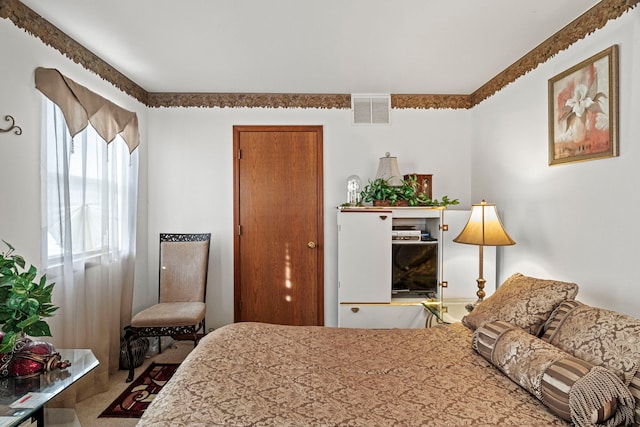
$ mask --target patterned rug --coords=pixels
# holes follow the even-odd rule
[[[137,378],[132,382],[130,386],[101,413],[99,417],[140,418],[147,407],[161,389],[171,377],[180,364],[170,363],[165,364],[152,362],[150,366]]]

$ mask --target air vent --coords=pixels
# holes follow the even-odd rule
[[[376,95],[352,94],[351,97],[353,117],[353,124],[371,125],[388,124],[390,123],[390,95],[380,94]]]

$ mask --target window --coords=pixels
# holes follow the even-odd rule
[[[80,85],[56,70],[39,67],[35,72],[36,87],[46,98],[43,105],[43,134],[41,146],[42,255],[49,281],[56,283],[52,302],[61,308],[50,321],[53,343],[59,348],[90,348],[103,366],[88,375],[92,378],[77,390],[77,395],[88,395],[95,390],[108,387],[108,372],[117,371],[121,332],[131,319],[135,265],[137,180],[139,135],[137,115]]]
[[[60,108],[50,100],[46,100],[44,124],[46,128],[43,150],[43,167],[46,171],[42,186],[46,188],[45,218],[47,235],[46,250],[49,266],[59,265],[63,255],[72,255],[73,260],[86,259],[102,255],[113,255],[110,247],[123,247],[122,240],[130,238],[129,205],[134,191],[130,191],[131,175],[135,175],[135,168],[131,167],[134,160],[122,138],[118,135],[109,145],[99,136],[90,124],[72,139]]]

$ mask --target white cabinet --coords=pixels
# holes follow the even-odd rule
[[[390,328],[424,328],[426,323],[427,316],[427,312],[419,302],[412,303],[396,302],[395,301],[388,304],[351,304],[345,303],[339,305],[339,309],[340,327],[389,329]]]
[[[432,297],[441,301],[445,298],[474,298],[477,289],[476,282],[479,272],[479,251],[477,246],[458,244],[453,241],[465,225],[469,215],[469,211],[459,210],[419,208],[342,209],[338,213],[338,295],[339,301],[338,326],[345,327],[390,328],[424,327],[427,315],[420,301]],[[484,277],[487,281],[485,290],[488,296],[495,288],[495,247],[484,247]]]
[[[391,302],[391,265],[389,261],[391,257],[391,245],[379,244],[390,239],[392,228],[392,211],[383,211],[369,212],[365,215],[351,211],[343,211],[338,214],[339,283],[346,286],[339,286],[339,302],[371,302]]]

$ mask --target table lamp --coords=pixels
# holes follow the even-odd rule
[[[467,308],[470,311],[478,304],[482,302],[485,296],[484,288],[486,281],[483,276],[483,250],[484,246],[499,246],[514,245],[515,241],[505,231],[497,212],[495,204],[487,204],[484,199],[480,204],[473,204],[471,212],[467,223],[461,232],[453,241],[458,243],[475,245],[479,246],[479,276],[477,280],[478,291],[476,293],[478,300],[473,304],[468,305]]]
[[[392,157],[389,152],[385,152],[385,157],[380,157],[378,168],[374,179],[382,178],[386,180],[391,186],[402,186],[402,181],[403,175],[401,175],[399,170],[397,161],[397,157]]]

